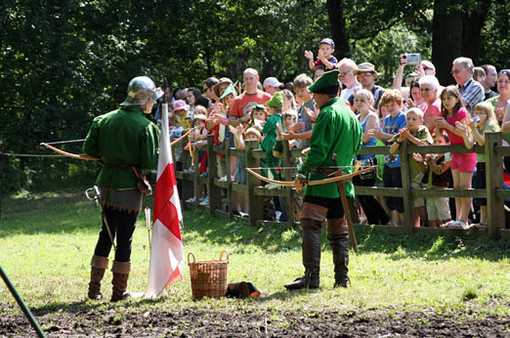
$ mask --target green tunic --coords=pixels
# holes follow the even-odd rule
[[[276,142],[277,132],[277,123],[281,124],[281,114],[277,113],[269,116],[261,132],[265,136],[260,146],[262,150],[266,152],[266,160],[263,166],[266,166],[267,168],[271,168],[272,178],[279,179],[280,177],[276,169],[281,163],[280,158],[273,157],[273,147]]]
[[[310,181],[319,180],[326,178],[328,174],[324,172],[313,170],[323,168],[331,170],[331,167],[340,166],[347,166],[342,170],[347,173],[351,173],[353,161],[360,149],[362,144],[362,130],[359,121],[351,110],[341,98],[335,98],[330,100],[322,106],[319,114],[313,127],[310,142],[310,150],[305,161],[298,172],[308,176]],[[336,182],[313,186],[306,185],[305,195],[329,198],[338,198],[339,194]],[[347,195],[354,198],[354,186],[350,182],[345,189]],[[337,153],[337,161],[332,159],[333,153]]]
[[[156,168],[158,159],[159,130],[155,124],[145,117],[143,111],[135,106],[127,106],[97,117],[94,119],[83,146],[83,152],[91,156],[100,157],[105,166],[101,169],[95,184],[103,189],[107,186],[112,172],[116,171],[109,188],[120,190],[137,189],[137,179],[131,167],[116,169],[107,166],[129,166],[133,165],[139,170]]]

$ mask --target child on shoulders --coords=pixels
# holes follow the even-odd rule
[[[332,54],[334,53],[334,41],[328,38],[324,38],[326,39],[321,40],[318,52],[318,56],[316,61],[314,63],[314,56],[313,52],[309,51],[305,51],[304,56],[309,59],[309,66],[310,70],[315,70],[316,67],[320,65],[324,66],[326,71],[333,70],[331,69],[336,69],[338,61]]]

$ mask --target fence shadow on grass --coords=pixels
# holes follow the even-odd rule
[[[2,201],[3,205],[4,211],[0,220],[0,238],[7,237],[18,234],[36,234],[43,233],[48,234],[57,233],[72,233],[78,231],[90,231],[97,233],[101,226],[101,209],[95,202],[87,200],[83,188],[70,191],[60,192],[39,193],[35,194],[27,193],[20,197],[7,197]],[[143,206],[153,206],[153,197],[144,198]],[[145,224],[144,216],[140,212],[138,222]]]
[[[368,230],[362,230],[357,233],[359,249],[360,253],[381,253],[388,254],[391,259],[398,260],[408,258],[420,258],[431,261],[442,260],[448,260],[451,258],[475,258],[493,261],[498,261],[507,256],[510,249],[510,243],[505,240],[490,240],[486,237],[456,237],[419,234],[411,235],[397,235]]]
[[[255,226],[251,226],[243,219],[236,219],[232,221],[220,216],[212,216],[202,210],[190,210],[185,216],[182,232],[184,241],[195,241],[206,240],[215,244],[222,244],[227,243],[230,245],[234,244],[239,247],[243,245],[254,245],[270,253],[290,249],[301,246],[300,236],[298,230],[291,228],[284,224],[275,225],[274,223],[262,224]]]

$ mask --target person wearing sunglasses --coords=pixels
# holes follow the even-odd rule
[[[362,88],[372,92],[374,99],[374,103],[373,107],[376,108],[379,104],[380,99],[385,91],[381,86],[375,85],[376,78],[379,74],[375,69],[374,65],[368,62],[365,62],[358,65],[356,73],[358,81],[361,83]],[[354,95],[351,95],[348,100],[352,107],[354,104]]]
[[[344,87],[341,92],[340,97],[345,100],[348,100],[350,96],[354,94],[358,89],[361,89],[361,85],[358,81],[355,73],[357,72],[358,68],[356,64],[353,60],[347,58],[343,58],[338,64],[338,68],[340,72],[339,74],[339,78],[341,82]]]
[[[461,98],[467,110],[472,114],[473,107],[478,103],[484,100],[485,94],[484,87],[473,79],[474,66],[472,60],[466,57],[458,57],[453,61],[451,73],[457,84],[457,87],[461,94]]]
[[[215,77],[210,77],[203,81],[203,94],[206,96],[214,103],[219,100],[219,98],[216,94],[213,89],[215,85],[219,84],[219,80]]]

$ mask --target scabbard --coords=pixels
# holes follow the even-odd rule
[[[344,211],[344,215],[347,222],[349,235],[351,242],[352,248],[357,255],[358,251],[358,250],[356,238],[353,226],[352,220],[352,216],[350,210],[349,205],[346,194],[345,195],[345,190],[344,186],[341,181],[337,181],[339,182],[336,182],[337,186],[341,199],[342,206]]]

